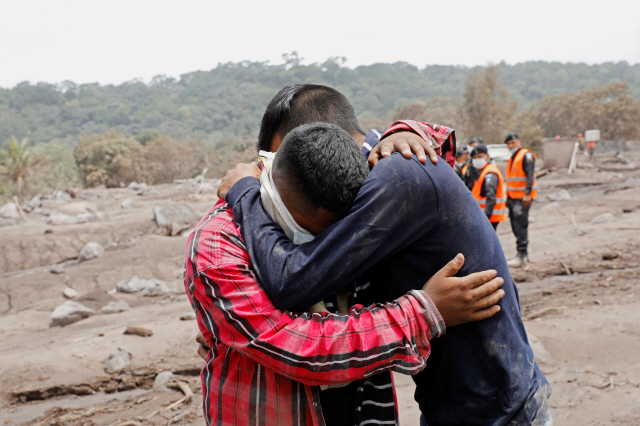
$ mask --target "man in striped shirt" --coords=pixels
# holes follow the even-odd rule
[[[208,424],[324,424],[327,414],[342,409],[325,403],[317,386],[347,382],[364,377],[371,378],[364,385],[373,389],[392,391],[390,379],[383,384],[376,379],[378,372],[390,370],[411,374],[423,369],[429,353],[429,340],[441,334],[444,328],[438,311],[424,291],[414,291],[387,304],[352,308],[348,315],[280,312],[274,307],[256,280],[238,228],[227,204],[221,201],[202,220],[190,238],[186,262],[185,283],[190,300],[197,314],[199,326],[210,348],[207,364],[202,374],[205,418]],[[496,313],[497,309],[483,310],[497,301],[501,294],[494,292],[501,280],[494,279],[484,286],[477,286],[496,275],[489,272],[462,279],[458,278],[443,279],[445,275],[453,275],[462,264],[459,258],[427,285],[449,324],[480,319]],[[303,214],[297,218],[319,233],[330,222],[313,220],[305,223]],[[386,408],[393,413],[392,422],[396,422],[394,398]],[[352,413],[337,413],[346,419],[355,416],[355,407],[351,405]],[[363,421],[379,419],[375,417],[359,417]],[[463,302],[469,296],[473,296],[474,303]],[[356,167],[342,167],[349,171]]]

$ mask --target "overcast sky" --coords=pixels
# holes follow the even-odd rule
[[[0,87],[12,87],[21,81],[58,83],[68,79],[78,83],[116,84],[136,78],[146,81],[159,74],[177,77],[181,74],[197,70],[210,70],[220,62],[267,61],[273,64],[282,63],[282,54],[296,50],[306,63],[321,62],[332,56],[345,56],[349,67],[374,63],[404,61],[423,67],[428,64],[484,65],[504,61],[510,64],[531,60],[597,63],[612,61],[640,62],[640,4],[632,0],[584,1],[454,1],[357,2],[348,0],[302,1],[208,1],[186,0],[171,2],[139,0],[82,1],[20,0],[0,2]]]

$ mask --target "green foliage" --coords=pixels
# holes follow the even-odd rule
[[[96,134],[84,137],[79,142],[74,153],[80,176],[85,186],[90,187],[102,185],[109,187],[116,187],[123,183],[128,183],[136,179],[135,161],[142,149],[141,145],[133,139],[127,138],[120,132],[109,132],[105,134]]]
[[[144,146],[135,161],[136,167],[136,179],[151,184],[167,183],[171,182],[175,179],[193,177],[199,170],[197,169],[198,163],[196,156],[196,151],[193,147],[183,144],[168,136],[160,136]]]
[[[27,179],[31,173],[41,165],[41,160],[33,151],[28,139],[24,138],[20,141],[11,136],[7,145],[0,155],[0,173],[4,174],[7,179],[15,184],[18,195],[23,195],[27,185]]]
[[[392,117],[398,107],[435,98],[458,99],[463,95],[469,72],[482,73],[487,67],[429,66],[421,69],[407,63],[381,64],[348,68],[343,57],[330,58],[322,63],[303,65],[297,52],[285,56],[285,65],[274,65],[258,62],[248,62],[220,64],[210,71],[198,71],[182,75],[179,79],[157,76],[148,85],[136,80],[119,85],[77,84],[68,81],[59,85],[22,83],[11,89],[0,89],[0,141],[12,135],[26,136],[36,144],[56,139],[73,147],[81,137],[111,131],[119,131],[131,137],[140,137],[142,145],[152,139],[152,135],[168,135],[179,141],[195,136],[209,147],[225,139],[233,139],[241,143],[243,136],[257,137],[261,116],[269,100],[286,84],[298,82],[311,82],[329,85],[344,93],[352,102],[361,120]],[[497,64],[501,72],[500,82],[516,99],[521,109],[525,109],[546,96],[574,92],[618,81],[626,81],[633,96],[640,97],[640,64],[630,65],[624,62],[595,65],[527,62],[515,65]]]

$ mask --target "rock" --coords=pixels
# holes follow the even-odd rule
[[[153,335],[153,331],[149,329],[141,327],[132,326],[128,326],[124,332],[123,334],[128,335],[137,335],[143,337],[149,337]]]
[[[86,306],[96,311],[100,310],[104,307],[111,302],[118,302],[118,300],[112,296],[108,294],[103,290],[98,289],[84,294],[76,299],[77,301],[82,303]]]
[[[9,202],[0,207],[0,217],[7,219],[20,219],[20,217],[18,209],[16,204],[12,202]]]
[[[135,276],[130,279],[121,281],[116,284],[116,288],[118,292],[127,293],[139,293],[143,296],[157,296],[174,293],[167,283],[154,278],[148,279],[141,279],[137,276]]]
[[[187,314],[180,316],[180,319],[181,321],[194,320],[196,319],[196,315],[194,313],[190,313],[188,314]]]
[[[62,263],[59,264],[51,265],[50,272],[56,274],[60,274],[64,272],[65,265]]]
[[[192,227],[201,219],[189,206],[182,204],[171,204],[169,205],[158,205],[153,207],[154,219],[157,225],[162,231],[166,235],[174,236],[179,235],[183,231]]]
[[[154,381],[153,390],[156,391],[168,392],[172,390],[167,387],[167,384],[171,382],[174,378],[174,374],[170,371],[166,371],[159,373],[156,377]]]
[[[131,353],[125,349],[118,348],[118,350],[110,355],[108,358],[103,361],[105,366],[104,371],[109,374],[114,374],[121,373],[130,367]]]
[[[6,224],[1,218],[0,221],[0,226],[6,226]]]
[[[100,310],[100,314],[110,314],[117,313],[125,311],[132,309],[126,302],[117,300],[113,300],[106,303]]]
[[[51,316],[50,327],[61,326],[65,326],[81,320],[95,314],[95,311],[76,301],[67,301],[57,307],[56,307]]]
[[[64,225],[85,223],[92,222],[105,218],[106,216],[103,212],[93,213],[84,213],[76,215],[69,215],[58,211],[54,211],[48,218],[46,222],[53,225]]]
[[[99,257],[101,257],[104,253],[104,249],[99,243],[95,242],[89,242],[82,248],[79,254],[78,258],[78,262],[81,262]]]
[[[601,253],[602,260],[613,260],[619,257],[618,253],[611,251],[605,251]]]
[[[605,213],[593,219],[590,223],[592,224],[596,224],[612,222],[617,220],[617,219],[613,214],[609,213]]]
[[[29,207],[32,209],[34,209],[38,208],[42,206],[42,200],[40,195],[36,195],[31,199],[27,205]]]
[[[561,204],[558,202],[552,202],[542,207],[541,210],[547,210],[555,208],[559,206]]]
[[[71,201],[72,197],[69,193],[65,191],[60,190],[55,193],[55,194],[53,198],[54,201],[59,202],[66,203]]]
[[[537,337],[527,331],[529,343],[533,351],[535,359],[539,364],[551,364],[555,361],[552,356]]]
[[[216,192],[217,188],[209,183],[205,183],[200,186],[199,191],[201,193],[211,193]]]
[[[56,212],[65,214],[73,216],[78,215],[89,213],[97,213],[97,207],[92,203],[84,201],[80,201],[67,204],[56,209],[54,213]]]
[[[160,296],[173,293],[172,289],[165,283],[161,281],[155,281],[152,286],[149,286],[140,292],[141,296],[150,297]]]
[[[132,182],[126,187],[129,189],[136,191],[143,189],[147,189],[148,187],[146,183],[142,182],[143,183]]]
[[[136,204],[134,199],[128,198],[129,199],[125,199],[121,204],[121,208],[125,208],[134,207]]]
[[[74,289],[68,287],[63,290],[63,296],[68,299],[73,299],[77,296],[78,292]]]
[[[573,199],[567,190],[563,189],[559,191],[551,194],[548,194],[547,197],[550,201],[569,201]]]
[[[44,231],[45,234],[49,234],[53,233],[53,228],[46,228]]]

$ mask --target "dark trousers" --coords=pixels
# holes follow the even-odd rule
[[[497,228],[499,224],[499,222],[492,222],[491,224],[496,231],[497,233]]]
[[[528,242],[529,208],[524,208],[522,204],[522,199],[517,199],[507,198],[507,206],[509,210],[509,217],[511,224],[512,230],[516,238],[516,242],[518,255],[527,255],[528,251]]]

